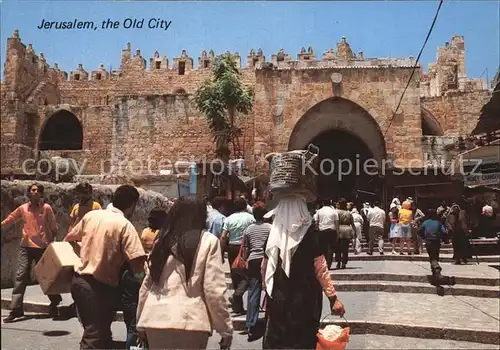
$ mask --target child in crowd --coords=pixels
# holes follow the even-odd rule
[[[159,208],[154,208],[150,213],[148,220],[148,226],[143,231],[141,235],[141,241],[145,251],[148,255],[152,251],[153,245],[157,236],[165,221],[168,213],[164,210]]]

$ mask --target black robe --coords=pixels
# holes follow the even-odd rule
[[[281,259],[279,259],[278,266],[274,276],[274,283],[272,298],[267,297],[266,320],[266,331],[263,342],[263,348],[315,349],[317,341],[316,333],[319,329],[322,310],[323,293],[322,288],[315,275],[314,262],[315,258],[324,254],[320,241],[320,234],[311,227],[301,242],[292,258],[289,279],[281,267]]]

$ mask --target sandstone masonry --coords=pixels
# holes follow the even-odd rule
[[[438,50],[437,62],[430,65],[428,74],[423,74],[420,67],[413,76],[395,118],[393,114],[414,67],[415,59],[365,58],[362,52],[355,54],[345,38],[322,54],[303,48],[295,59],[282,50],[266,59],[262,50],[251,50],[243,67],[239,54],[235,60],[241,70],[244,83],[255,89],[254,109],[250,116],[238,120],[243,135],[233,153],[236,157],[244,157],[247,167],[255,171],[266,165],[260,161],[268,152],[281,151],[302,144],[326,129],[344,129],[357,135],[383,158],[390,156],[396,159],[400,167],[415,166],[410,160],[415,159],[425,162],[433,155],[428,146],[448,144],[448,139],[469,134],[477,123],[481,107],[492,97],[483,80],[467,78],[465,70],[465,46],[463,37],[456,36]],[[108,72],[102,64],[96,70],[88,71],[81,64],[72,72],[63,72],[55,65],[50,67],[42,53],[36,54],[31,44],[24,45],[17,29],[7,41],[6,59],[1,87],[2,168],[19,168],[24,160],[42,151],[50,155],[73,158],[84,166],[85,173],[94,174],[116,170],[119,164],[138,168],[141,161],[150,160],[151,171],[156,172],[170,166],[168,162],[211,159],[214,146],[203,116],[194,108],[190,98],[201,82],[209,77],[216,53],[202,51],[195,67],[193,58],[184,50],[172,60],[156,52],[147,60],[139,50],[132,52],[130,43],[122,50],[120,70]],[[70,138],[72,147],[55,147],[44,149],[43,144]],[[424,136],[441,137],[445,135],[449,138],[444,142],[430,142]],[[59,131],[50,135],[49,129]]]

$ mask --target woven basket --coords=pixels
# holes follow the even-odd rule
[[[296,193],[307,194],[308,200],[315,200],[311,198],[316,196],[316,178],[315,173],[310,168],[315,169],[320,149],[311,143],[306,150],[292,151],[276,155],[270,160],[270,191],[275,195],[283,195],[287,193]]]

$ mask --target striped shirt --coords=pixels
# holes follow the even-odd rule
[[[272,225],[268,223],[255,223],[248,226],[244,233],[245,248],[249,251],[249,255],[247,261],[256,259],[260,259],[264,257],[265,246],[271,229]]]

